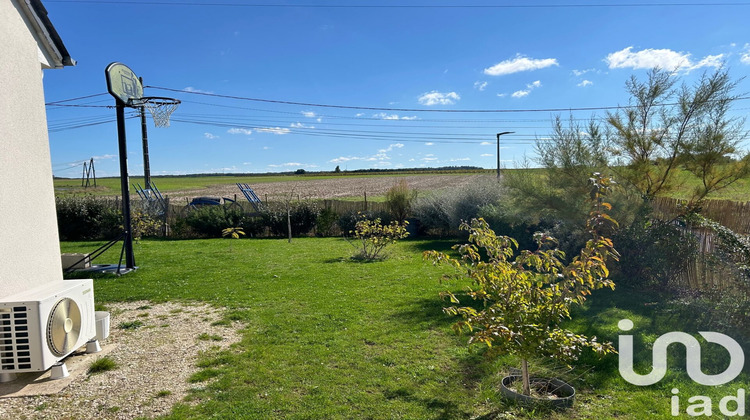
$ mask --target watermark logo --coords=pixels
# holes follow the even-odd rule
[[[643,375],[633,371],[633,335],[619,335],[619,372],[625,381],[638,386],[647,386],[659,382],[665,375],[667,371],[667,349],[670,344],[678,343],[683,345],[686,350],[686,370],[690,378],[697,383],[706,386],[714,386],[726,384],[736,378],[741,372],[744,366],[744,353],[741,346],[732,338],[720,333],[703,331],[698,333],[708,342],[718,344],[725,348],[730,356],[729,366],[722,373],[711,375],[704,374],[701,368],[701,346],[699,341],[691,335],[683,332],[669,332],[657,338],[653,345],[652,356],[652,369],[650,373]],[[745,415],[745,389],[740,388],[735,396],[731,394],[720,399],[718,408],[722,415],[733,417]],[[697,395],[689,398],[685,413],[689,416],[713,416],[713,403],[709,397]],[[681,415],[682,409],[680,403],[679,390],[675,387],[672,391],[671,404],[671,415],[676,416]],[[619,329],[626,332],[633,329],[633,322],[627,318],[618,322]],[[736,408],[729,408],[730,404]]]
[[[734,339],[721,333],[704,331],[699,333],[707,342],[719,344],[729,352],[731,362],[724,372],[713,375],[704,374],[701,369],[701,347],[699,341],[691,335],[683,332],[670,332],[658,337],[654,343],[652,353],[653,357],[651,373],[642,375],[633,371],[633,335],[619,335],[619,371],[624,380],[632,384],[640,386],[647,386],[659,382],[665,375],[667,371],[667,349],[670,344],[679,343],[686,347],[686,369],[689,376],[692,380],[702,385],[709,386],[721,385],[730,382],[740,374],[744,366],[744,353],[741,346]],[[619,329],[623,331],[630,331],[633,327],[633,322],[627,318],[618,322]]]

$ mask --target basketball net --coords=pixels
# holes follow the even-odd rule
[[[170,127],[170,116],[178,107],[181,101],[173,98],[149,97],[144,97],[142,98],[132,100],[131,105],[132,106],[148,110],[152,117],[155,127]]]

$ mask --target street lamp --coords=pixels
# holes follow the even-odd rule
[[[500,136],[507,134],[511,134],[515,132],[499,132],[501,133],[497,133],[497,178],[499,181],[500,177]]]

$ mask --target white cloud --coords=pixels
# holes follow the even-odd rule
[[[205,132],[204,135],[205,138],[210,139],[216,139],[220,137],[218,136],[208,132]]]
[[[315,127],[316,126],[308,125],[299,122],[295,122],[290,125],[291,128],[297,128],[310,129],[314,129]]]
[[[432,142],[427,142],[426,141],[425,146],[431,146],[435,144]]]
[[[415,120],[418,118],[415,116],[400,116],[396,114],[387,114],[383,112],[377,114],[373,114],[373,118],[376,118],[386,120]]]
[[[511,74],[519,72],[536,70],[546,68],[552,66],[560,66],[556,58],[537,59],[532,59],[517,53],[514,58],[500,62],[491,67],[484,69],[484,74],[492,76],[498,76]]]
[[[315,118],[316,116],[315,112],[309,111],[302,111],[301,114],[306,117],[309,118]]]
[[[284,135],[289,134],[291,130],[287,128],[275,127],[268,127],[264,128],[258,128],[254,130],[257,132],[261,132],[272,133],[278,135]]]
[[[706,56],[697,63],[693,63],[690,58],[690,53],[677,52],[669,49],[646,49],[634,52],[631,46],[618,51],[608,54],[604,61],[607,63],[610,69],[621,68],[646,69],[659,68],[671,71],[674,70],[679,70],[687,72],[703,67],[716,67],[720,66],[724,57],[723,54]]]
[[[358,117],[362,117],[366,114],[362,113],[358,113],[354,116]]]
[[[381,153],[386,153],[391,151],[395,149],[393,148],[397,148],[399,149],[404,147],[404,144],[400,143],[393,143],[395,144],[391,144],[385,149],[381,149],[378,151],[379,155]]]
[[[288,163],[276,164],[270,164],[266,166],[274,168],[289,167],[296,167],[313,168],[317,168],[318,166],[319,165],[303,163],[295,162],[286,162]]]
[[[455,92],[443,93],[436,91],[432,91],[427,93],[422,94],[418,99],[419,103],[423,105],[429,106],[436,105],[451,105],[460,99],[460,95]]]
[[[404,147],[404,144],[400,143],[392,143],[387,148],[378,150],[376,154],[368,156],[342,156],[333,159],[328,162],[331,163],[341,163],[351,161],[355,161],[378,162],[382,165],[388,163],[386,162],[392,158],[387,154],[395,149],[399,149]]]
[[[211,94],[214,92],[210,91],[206,91],[194,88],[195,87],[188,86],[183,89],[183,91],[195,93],[204,93]]]
[[[572,73],[577,77],[579,77],[587,73],[594,72],[598,71],[597,70],[593,68],[589,69],[581,70],[573,70]]]
[[[476,81],[474,84],[474,88],[480,91],[484,91],[488,85],[488,82],[484,81],[480,82],[481,81]]]
[[[107,160],[116,158],[119,155],[111,154],[104,154],[106,155],[94,156],[91,158],[95,160]],[[77,163],[73,164],[70,165],[72,166],[76,166],[79,164]]]
[[[589,80],[583,80],[583,81],[577,84],[577,86],[582,87],[586,87],[594,84]]]
[[[482,146],[495,145],[495,143],[484,141],[479,144]]]
[[[270,150],[271,148],[267,146],[265,146],[261,149],[266,150]]]
[[[494,157],[495,155],[487,153],[483,153],[485,154],[482,154],[479,156],[484,157]]]
[[[538,88],[542,86],[541,82],[538,80],[526,85],[526,89],[525,90],[521,90],[514,92],[511,96],[514,98],[521,98],[527,96],[531,93],[531,91]]]
[[[698,63],[693,66],[690,70],[699,68],[704,67],[712,67],[716,68],[721,66],[723,64],[724,56],[722,53],[717,55],[709,55],[700,60]]]
[[[745,44],[744,48],[744,52],[742,54],[740,58],[741,63],[748,65],[750,65],[750,44]]]
[[[457,158],[451,159],[447,162],[456,162],[471,161],[471,159],[467,157],[463,158]]]
[[[228,130],[227,129],[227,133],[232,134],[238,134],[251,135],[253,131],[252,129],[240,128],[232,128]]]
[[[503,98],[501,97],[506,97],[507,95],[507,93],[501,93],[497,94],[497,96]]]

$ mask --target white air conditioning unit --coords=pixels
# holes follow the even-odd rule
[[[0,302],[0,373],[16,373],[38,371],[45,371],[96,336],[94,305],[93,279],[67,280],[45,285],[3,298]]]

